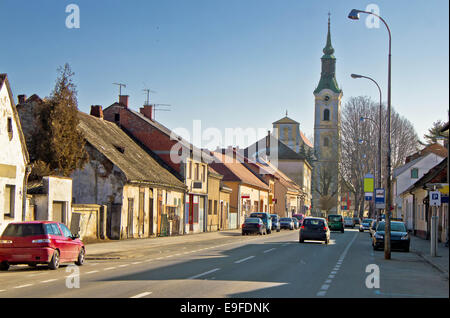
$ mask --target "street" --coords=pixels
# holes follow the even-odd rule
[[[142,298],[147,297],[164,298],[330,298],[449,297],[448,280],[415,253],[393,252],[391,260],[385,261],[383,251],[373,251],[368,232],[361,233],[356,229],[346,229],[345,233],[332,232],[330,245],[309,241],[302,244],[298,243],[298,230],[292,231],[286,230],[264,236],[242,236],[238,230],[218,232],[213,235],[182,241],[170,237],[165,245],[157,245],[158,238],[151,240],[153,247],[144,244],[142,249],[127,248],[120,252],[111,253],[110,257],[103,255],[99,257],[89,255],[89,244],[86,264],[80,267],[63,265],[56,271],[48,270],[44,265],[34,269],[27,266],[12,266],[8,272],[0,272],[0,297],[7,298],[25,297],[90,298]],[[366,284],[371,273],[371,263],[379,267],[379,288],[368,288]]]

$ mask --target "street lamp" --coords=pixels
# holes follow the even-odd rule
[[[390,218],[392,198],[391,191],[391,138],[390,134],[391,106],[391,33],[389,27],[383,18],[376,14],[372,12],[354,9],[352,9],[348,16],[349,19],[354,20],[359,20],[359,14],[362,13],[373,15],[379,18],[383,23],[386,27],[389,35],[389,43],[388,66],[388,83],[387,106],[387,142],[388,146],[387,157],[387,187],[386,191],[387,193],[385,231],[385,250],[384,248],[385,259],[391,259],[390,228],[391,230]]]
[[[370,120],[375,123],[378,127],[379,132],[378,141],[378,188],[381,188],[381,173],[382,175],[381,164],[382,153],[381,144],[381,137],[382,133],[381,129],[382,125],[382,92],[380,87],[376,81],[370,77],[357,74],[351,74],[351,77],[355,79],[362,78],[368,79],[369,80],[373,82],[377,87],[379,91],[379,123],[377,124],[374,119],[363,117],[360,118],[360,121],[364,121],[365,119]],[[378,209],[377,217],[381,217],[381,213],[380,209]]]

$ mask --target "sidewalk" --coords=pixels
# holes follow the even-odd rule
[[[425,240],[421,238],[411,235],[411,251],[417,254],[421,257],[428,263],[437,269],[445,275],[448,280],[449,274],[449,248],[445,247],[445,243],[438,243],[437,252],[437,257],[431,257],[431,244],[430,240]]]

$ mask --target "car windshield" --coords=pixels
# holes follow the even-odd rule
[[[303,225],[307,226],[310,225],[315,226],[319,226],[324,225],[323,220],[317,219],[306,219],[305,221],[304,219]]]
[[[293,220],[290,218],[280,218],[280,221],[290,222]]]
[[[337,222],[341,221],[341,216],[330,216],[329,215],[328,220],[333,222]]]
[[[245,223],[259,223],[260,220],[257,218],[247,218],[245,221]]]
[[[372,220],[368,219],[367,220],[363,220],[363,224],[371,224]]]
[[[25,237],[30,236],[45,235],[46,233],[43,224],[9,224],[4,231],[2,235],[2,236],[11,237]]]
[[[392,222],[391,225],[391,232],[406,232],[406,229],[404,224],[402,223]],[[381,222],[381,224],[380,222],[377,228],[377,231],[384,231],[385,229],[385,222]]]

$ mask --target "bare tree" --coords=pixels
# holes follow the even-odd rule
[[[378,149],[378,142],[379,104],[372,101],[368,96],[351,97],[342,110],[341,141],[341,147],[342,155],[340,163],[340,168],[342,177],[348,187],[355,197],[355,209],[361,217],[364,210],[364,196],[363,181],[364,177],[367,173],[371,173],[377,177],[380,172],[377,171]],[[393,169],[404,164],[406,157],[417,151],[419,146],[419,139],[411,123],[405,118],[401,116],[392,109],[391,112],[391,131],[392,167]],[[382,109],[382,158],[381,169],[382,185],[385,185],[387,159],[386,155],[387,151],[386,108],[383,104]],[[361,121],[361,117],[372,119]]]

